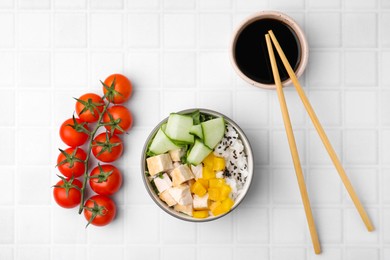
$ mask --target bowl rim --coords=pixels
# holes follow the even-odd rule
[[[246,196],[251,185],[253,176],[254,168],[253,155],[252,148],[249,141],[247,137],[243,131],[233,120],[226,116],[221,113],[217,112],[213,110],[201,108],[191,108],[176,112],[176,113],[183,114],[190,113],[198,110],[203,113],[218,117],[223,117],[229,124],[233,126],[238,133],[240,138],[244,145],[244,149],[247,156],[248,162],[248,175],[244,186],[240,194],[237,198],[232,208],[228,213],[222,214],[218,216],[214,216],[203,219],[198,219],[173,210],[172,208],[167,206],[158,196],[151,188],[150,182],[145,174],[146,166],[146,152],[149,145],[153,137],[156,133],[162,124],[168,120],[168,117],[165,118],[158,123],[152,130],[148,136],[145,142],[142,150],[141,161],[141,169],[142,179],[145,187],[152,200],[164,211],[170,215],[174,217],[185,221],[194,222],[207,222],[215,220],[227,215],[237,208]]]

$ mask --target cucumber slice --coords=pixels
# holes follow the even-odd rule
[[[173,113],[169,116],[165,132],[167,136],[177,143],[177,142],[185,144],[193,144],[194,142],[194,136],[190,134],[190,130],[193,125],[193,119],[191,116],[183,115]]]
[[[214,149],[217,144],[221,141],[224,135],[225,131],[225,123],[223,117],[219,117],[219,118],[212,119],[201,123],[204,139],[204,144],[209,147],[209,148]]]
[[[203,132],[202,128],[200,124],[196,125],[193,125],[191,128],[189,133],[194,135],[198,137],[203,140]]]
[[[197,165],[198,165],[213,151],[203,143],[200,140],[196,139],[194,144],[187,157],[187,162],[188,162],[196,166]]]
[[[164,130],[166,129],[166,124],[163,124],[158,131],[153,140],[149,148],[149,151],[157,155],[165,153],[170,150],[179,149],[180,147],[173,143],[171,139],[165,134]]]

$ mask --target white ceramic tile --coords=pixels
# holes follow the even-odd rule
[[[332,248],[326,247],[326,250],[323,250],[320,255],[314,253],[313,250],[308,250],[309,257],[307,258],[310,260],[320,259],[323,260],[339,260],[343,259],[343,250],[339,248]]]
[[[15,96],[15,92],[12,90],[1,90],[3,97],[5,97],[1,103],[0,104],[0,111],[7,111],[7,113],[3,113],[2,115],[2,119],[0,125],[1,126],[13,126],[15,123]]]
[[[303,208],[294,209],[290,208],[277,208],[272,211],[272,238],[274,243],[281,244],[291,243],[294,244],[302,243],[305,241],[307,228],[307,223],[305,218],[305,214]],[[277,258],[273,253],[272,256]]]
[[[49,167],[33,167],[30,166],[26,167],[18,167],[16,181],[18,183],[16,191],[16,200],[18,204],[25,205],[50,205],[50,197],[47,195],[52,193],[52,187],[51,179],[47,177],[51,174]]]
[[[123,227],[124,227],[124,211],[122,207],[117,207],[117,213],[116,217],[112,223],[103,228],[94,226],[88,227],[88,232],[87,237],[88,235],[89,242],[95,245],[118,245],[123,244],[125,231]],[[119,202],[113,198],[117,206]],[[109,236],[105,235],[109,233]]]
[[[242,127],[263,127],[267,125],[268,121],[268,103],[269,105],[268,97],[268,93],[260,90],[255,92],[253,91],[240,91],[236,92],[236,99],[235,101],[237,105],[235,109],[235,114],[241,116],[234,119],[238,124]],[[248,103],[254,104],[250,106],[247,106]],[[254,117],[254,111],[257,114]]]
[[[232,83],[233,76],[237,76],[233,72],[229,59],[227,52],[201,52],[199,58],[199,74],[200,87],[213,88],[213,87],[226,89],[231,87]]]
[[[254,246],[252,247],[237,247],[235,248],[235,252],[234,259],[237,260],[243,259],[250,260],[265,260],[269,259],[269,249],[266,247],[262,247]]]
[[[283,259],[298,260],[305,259],[305,250],[300,248],[282,247],[279,247],[272,249],[271,254],[272,259],[277,260],[285,260]]]
[[[105,246],[93,246],[89,247],[89,249],[88,254],[91,259],[101,260],[105,260],[109,258],[121,260],[126,258],[124,256],[124,252],[121,247],[115,246],[107,246],[103,245]]]
[[[319,10],[326,9],[337,9],[341,7],[341,0],[330,0],[328,1],[309,1],[309,7],[313,9]]]
[[[132,13],[128,15],[127,26],[127,36],[128,46],[132,47],[145,48],[155,48],[159,46],[160,42],[160,15],[151,13],[149,14],[134,14]]]
[[[22,245],[24,246],[19,246],[16,251],[15,256],[17,260],[36,260],[34,259],[49,260],[50,258],[50,247],[48,246],[43,246],[39,245],[33,246],[26,246]]]
[[[15,54],[11,52],[0,52],[0,76],[2,79],[2,83],[0,86],[0,88],[6,87],[7,85],[11,85],[15,82],[14,81],[15,63]]]
[[[0,238],[0,244],[10,244],[14,242],[15,215],[14,210],[13,208],[1,208],[0,211],[0,228],[2,231],[2,235]]]
[[[0,169],[0,179],[5,180],[7,180],[7,185],[3,185],[2,189],[0,189],[0,205],[6,206],[7,205],[13,205],[14,201],[15,187],[15,169],[12,167],[5,166],[1,166]]]
[[[125,0],[113,0],[109,1],[101,0],[94,0],[90,1],[90,8],[93,9],[100,9],[104,10],[111,9],[122,9],[123,7],[123,1]]]
[[[305,5],[305,1],[301,0],[295,0],[289,1],[277,0],[270,2],[271,9],[272,8],[277,9],[288,10],[303,9]]]
[[[375,47],[377,43],[377,33],[375,28],[377,23],[377,18],[375,13],[360,13],[356,14],[344,14],[344,26],[345,28],[343,38],[344,36],[344,46],[351,47]],[[370,3],[372,1],[366,1]],[[366,37],[362,37],[363,34]],[[356,1],[353,2],[356,3]]]
[[[179,88],[188,87],[194,87],[196,80],[196,56],[194,52],[165,52],[163,59],[163,83],[165,87],[175,87]],[[180,73],[178,72],[178,68],[180,68]]]
[[[159,208],[154,206],[146,206],[134,207],[136,206],[127,207],[125,211],[125,223],[126,230],[124,230],[125,236],[125,241],[131,244],[146,243],[156,243],[159,239],[160,234],[159,219]],[[145,232],[146,229],[149,232]]]
[[[83,9],[87,6],[86,5],[87,0],[55,0],[53,4],[54,8],[59,9]]]
[[[159,259],[160,255],[160,248],[155,246],[147,245],[149,246],[131,246],[126,248],[126,255],[129,259],[146,260],[155,259]]]
[[[19,54],[19,85],[27,87],[48,87],[50,83],[51,75],[51,54],[48,52],[24,52]]]
[[[51,42],[51,30],[50,32],[51,21],[50,14],[46,13],[25,13],[18,16],[18,42],[19,46],[24,47],[49,47]]]
[[[137,10],[141,9],[141,10],[145,9],[150,10],[154,10],[159,8],[160,4],[163,1],[155,0],[127,0],[127,4],[128,10]]]
[[[320,204],[334,204],[341,203],[341,181],[339,177],[338,172],[333,168],[320,168],[310,169],[307,174],[308,178],[307,184],[310,200],[313,205]]]
[[[227,9],[231,8],[232,4],[232,0],[201,0],[200,2],[199,0],[199,5],[200,9],[205,10],[220,10]]]
[[[299,189],[295,172],[294,168],[283,168],[281,169],[274,169],[272,173],[272,184],[271,188],[272,192],[272,199],[275,204],[288,204],[288,205],[301,203],[301,199]]]
[[[200,92],[199,90],[199,103],[200,107],[210,109],[217,111],[218,111],[231,118],[232,116],[232,109],[230,105],[232,98],[233,100],[232,93],[228,90],[223,92],[219,91],[205,91],[201,90]]]
[[[384,168],[382,171],[382,178],[381,182],[382,192],[382,199],[384,203],[390,203],[390,189],[387,188],[390,183],[390,169],[388,168]]]
[[[78,88],[83,87],[87,85],[87,74],[85,73],[87,70],[87,54],[80,52],[58,52],[54,54],[53,69],[54,85],[59,86],[65,87],[74,86]],[[68,75],[72,75],[71,77]]]
[[[0,165],[4,166],[5,165],[10,165],[14,164],[15,160],[15,133],[9,129],[5,128],[1,128],[3,129],[0,129],[0,140],[2,144],[2,148],[3,147],[7,149],[1,149],[0,152]]]
[[[344,209],[344,241],[347,243],[357,243],[364,244],[369,245],[367,244],[375,245],[378,241],[378,237],[379,235],[377,231],[372,232],[368,232],[356,209],[352,208],[353,209]],[[378,226],[379,224],[378,220],[379,218],[377,210],[365,208],[368,214],[374,225],[374,226]]]
[[[168,91],[164,91],[163,98],[163,108],[160,119],[170,116],[168,115],[173,112],[178,112],[187,109],[191,108],[195,108],[197,107],[196,102],[196,96],[197,96],[195,92],[181,91],[177,90],[171,91],[166,90]]]
[[[375,52],[369,52],[363,51],[359,52],[345,51],[345,82],[347,85],[352,87],[368,85],[375,85],[377,81],[377,56]],[[362,61],[364,61],[365,66],[361,66]]]
[[[373,91],[345,91],[345,122],[347,126],[354,126],[358,125],[360,126],[364,125],[369,126],[373,126],[377,123],[378,113],[378,105],[377,93]]]
[[[269,231],[268,210],[263,208],[258,208],[242,207],[235,213],[235,219],[237,223],[237,236],[236,238],[239,244],[255,243],[253,244],[262,243],[269,243]]]
[[[390,84],[390,74],[388,73],[387,72],[386,67],[387,69],[390,65],[390,52],[385,52],[385,51],[381,54],[380,65],[381,70],[380,73],[380,77],[381,75],[380,81],[381,79],[381,84],[385,86],[389,86]]]
[[[378,249],[374,248],[347,248],[346,251],[346,259],[349,260],[359,260],[370,259],[374,260],[379,259],[379,253]]]
[[[17,161],[19,165],[51,165],[53,162],[50,161],[50,155],[53,150],[51,146],[50,137],[52,133],[49,129],[42,129],[39,131],[37,131],[33,128],[20,128],[16,131],[17,145],[16,144],[17,152]]]
[[[157,52],[136,52],[132,53],[129,53],[126,59],[125,64],[125,72],[126,74],[132,82],[135,89],[136,88],[141,87],[142,89],[146,88],[150,88],[157,87],[160,82],[160,73],[161,75],[160,66],[160,54]]]
[[[53,235],[52,239],[54,244],[72,244],[73,246],[76,244],[86,244],[87,240],[87,232],[85,229],[87,222],[83,214],[81,215],[78,214],[78,208],[66,209],[61,207],[57,205],[53,201],[53,231]]]
[[[341,123],[341,99],[339,91],[328,91],[314,90],[310,91],[309,98],[313,108],[315,112],[321,123],[324,127],[329,126],[339,126]],[[375,103],[371,103],[373,107]],[[307,116],[307,114],[304,115]]]
[[[386,47],[386,48],[390,47],[390,36],[387,32],[386,27],[387,29],[390,22],[390,13],[383,13],[380,17],[379,21],[380,35],[380,43],[382,47]]]
[[[346,9],[350,9],[353,10],[358,9],[363,10],[372,9],[377,7],[377,0],[368,1],[360,0],[347,0],[345,3],[345,5]]]
[[[251,144],[252,152],[253,150],[254,161],[255,165],[268,165],[269,163],[269,135],[268,131],[264,130],[244,130],[247,137]]]
[[[50,224],[51,220],[50,215],[50,208],[46,207],[36,207],[32,208],[27,206],[28,207],[18,207],[15,212],[16,219],[15,223],[16,229],[16,240],[18,243],[31,244],[44,244],[50,242]]]
[[[334,166],[316,130],[311,130],[309,133],[309,149],[308,156],[310,164],[313,165],[319,164],[320,165],[329,165]],[[338,130],[331,130],[325,129],[326,134],[333,148],[341,161],[342,158],[342,145],[341,132]]]
[[[375,164],[378,160],[378,143],[377,132],[373,130],[345,130],[345,144],[344,149],[345,159],[346,163],[357,164]]]
[[[321,243],[326,244],[330,243],[338,245],[342,242],[342,233],[343,229],[342,222],[342,211],[338,209],[313,209],[313,217],[315,220],[317,231],[319,235]],[[324,252],[327,251],[327,248],[324,248]]]
[[[49,9],[50,7],[50,0],[36,0],[32,1],[26,0],[18,0],[18,7],[22,9]]]
[[[308,41],[310,46],[317,47],[339,47],[341,43],[341,19],[339,13],[313,13],[308,15],[307,21],[307,25]]]
[[[182,259],[184,255],[187,260],[196,260],[196,252],[197,252],[196,248],[192,247],[182,246],[179,247],[175,246],[168,246],[163,248],[162,257],[161,259],[166,260],[180,260]]]
[[[131,97],[131,101],[129,105],[130,110],[133,115],[133,121],[134,126],[154,126],[159,121],[160,101],[160,93],[157,91],[138,91]]]
[[[199,258],[199,259],[210,260],[214,259],[219,258],[227,260],[231,260],[233,259],[232,252],[232,248],[225,246],[213,246],[211,247],[203,247],[200,249],[198,254]]]
[[[372,204],[378,202],[378,186],[379,188],[378,175],[377,170],[373,169],[363,169],[347,168],[348,176],[356,192],[359,196],[360,200],[366,205],[371,203]],[[346,191],[344,189],[344,195],[347,201],[352,205],[352,201]]]
[[[67,246],[54,246],[51,248],[52,256],[55,256],[56,259],[61,260],[73,259],[74,260],[82,260],[87,258],[87,252],[86,247],[80,246],[73,246],[75,245],[70,246],[66,245]]]
[[[390,164],[390,131],[388,130],[384,130],[382,133],[382,143],[383,143],[381,151],[381,158],[383,163],[386,164]]]
[[[383,221],[383,238],[385,243],[388,244],[390,243],[390,209],[387,208],[383,210],[383,217],[382,215]]]
[[[5,0],[0,3],[0,8],[3,9],[12,9],[14,7],[15,1],[13,0]]]
[[[17,104],[18,102],[17,113],[17,124],[20,126],[50,126],[51,120],[50,121],[51,115],[51,111],[46,107],[41,105],[37,100],[44,100],[49,103],[51,98],[51,93],[48,91],[41,91],[39,92],[30,90],[26,90],[18,94]],[[39,113],[39,117],[35,116]]]
[[[123,160],[127,162],[128,164],[132,166],[136,165],[138,168],[139,164],[139,157],[133,155],[137,154],[141,154],[142,150],[143,147],[146,139],[152,130],[152,128],[149,128],[149,130],[142,129],[140,130],[136,129],[132,129],[130,134],[126,137],[126,143],[132,144],[126,146],[125,149],[123,156]],[[134,203],[136,203],[139,198],[137,196],[136,197],[128,198]],[[139,184],[140,188],[145,188],[140,185]]]
[[[165,244],[191,244],[195,242],[197,233],[196,224],[194,223],[183,221],[178,219],[159,210],[162,214],[161,231],[162,239],[161,241]],[[183,232],[184,229],[187,232]]]
[[[1,246],[0,249],[0,255],[1,259],[14,259],[14,248],[11,246]]]
[[[179,14],[173,13],[175,14],[166,14],[163,19],[164,29],[163,33],[164,35],[164,46],[168,48],[190,48],[195,47],[196,41],[196,16],[187,14]]]
[[[199,44],[201,48],[228,48],[230,41],[230,36],[232,28],[231,16],[226,14],[201,14],[199,18],[200,19],[199,24]]]
[[[276,165],[292,165],[292,159],[287,138],[285,130],[273,130],[271,137],[271,161]],[[306,160],[305,141],[303,132],[299,130],[295,130],[294,133],[296,143],[298,151],[301,164],[304,164]]]
[[[390,8],[390,4],[389,0],[380,0],[381,7],[386,8]]]
[[[222,245],[230,243],[233,241],[233,223],[232,214],[230,214],[216,221],[203,223],[199,226],[198,230],[199,236],[199,240],[201,244],[222,244]]]
[[[340,52],[336,51],[311,51],[309,58],[310,66],[307,67],[307,74],[310,85],[308,85],[311,89],[315,89],[319,86],[339,86],[342,72],[341,65],[341,56]]]
[[[187,10],[194,9],[196,5],[194,0],[183,1],[177,0],[164,0],[163,3],[163,5],[164,9],[169,10]]]
[[[124,58],[122,53],[118,52],[93,52],[90,57],[91,61],[91,69],[90,67],[91,73],[90,80],[95,88],[100,90],[101,85],[100,80],[104,81],[109,75],[116,73],[123,73],[124,67]]]
[[[3,39],[0,44],[0,47],[12,47],[14,44],[15,31],[14,24],[14,15],[10,13],[6,13],[1,15],[0,20],[0,34],[3,35]]]
[[[291,91],[284,91],[286,102],[288,109],[291,122],[294,127],[297,126],[304,125],[307,115],[301,100],[295,90]],[[271,103],[270,110],[272,111],[271,115],[271,119],[272,125],[279,126],[284,126],[284,124],[281,111],[278,97],[276,91],[270,93],[270,97]]]
[[[87,22],[85,14],[79,13],[59,13],[55,15],[54,22],[54,43],[56,47],[74,48],[75,47],[81,48],[86,46],[87,42],[86,31],[87,33]]]
[[[92,14],[90,17],[90,41],[91,47],[103,48],[108,47],[117,48],[122,47],[123,43],[123,15],[119,14],[102,14]],[[97,1],[91,1],[94,3]],[[112,4],[112,1],[108,2]]]

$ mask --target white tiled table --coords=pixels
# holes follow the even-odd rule
[[[213,259],[268,259],[283,260],[298,259],[367,260],[390,259],[390,0],[163,0],[0,0],[0,89],[1,93],[0,154],[0,259],[170,259],[204,260]],[[193,107],[203,107],[217,110],[233,118],[246,132],[254,148],[256,165],[254,182],[249,195],[236,211],[220,220],[203,224],[195,224],[179,221],[161,211],[146,194],[140,175],[139,159],[144,140],[154,125],[171,112]],[[323,255],[314,256],[302,207],[275,92],[252,88],[236,76],[229,63],[228,46],[233,28],[245,17],[253,12],[267,9],[281,10],[295,18],[306,32],[311,49],[309,66],[302,80],[306,90],[376,228],[376,232],[366,232],[293,88],[285,89],[323,250]],[[85,92],[100,92],[99,80],[114,72],[124,73],[134,82],[134,96],[128,104],[135,117],[135,126],[125,138],[126,151],[119,163],[125,177],[124,186],[115,198],[119,208],[118,218],[106,228],[85,227],[85,220],[73,210],[60,209],[51,198],[51,186],[57,181],[55,163],[59,147],[64,147],[57,134],[59,124],[73,113],[74,98]]]

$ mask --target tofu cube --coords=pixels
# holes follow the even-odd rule
[[[169,151],[169,155],[171,156],[172,161],[176,162],[180,162],[182,157],[183,157],[184,153],[184,149],[178,148],[180,149],[177,149]]]
[[[176,204],[174,207],[175,210],[179,212],[181,212],[187,215],[192,216],[193,216],[193,209],[192,204],[186,205],[184,205]]]
[[[196,179],[202,178],[203,174],[202,175],[203,169],[203,168],[202,164],[200,164],[196,166],[192,165],[191,166],[191,170],[194,175]]]
[[[177,167],[176,167],[171,173],[173,185],[174,186],[176,187],[185,182],[189,180],[194,178],[194,176],[191,171],[189,167],[186,165],[181,165]]]
[[[177,203],[170,194],[168,190],[165,190],[165,191],[159,194],[160,199],[165,202],[166,202],[169,207],[176,205]]]
[[[169,189],[168,190],[170,194],[177,203],[181,205],[187,205],[191,204],[192,206],[192,198],[189,186],[187,185],[181,185],[177,187],[173,187]]]
[[[196,210],[203,210],[208,209],[208,199],[209,195],[207,194],[205,194],[205,195],[201,197],[197,195],[194,195],[193,200],[193,208]]]
[[[168,174],[165,173],[161,175],[161,178],[160,175],[155,178],[154,179],[154,183],[156,187],[160,194],[166,190],[171,187],[172,187],[172,182]]]
[[[159,155],[151,157],[150,157],[146,159],[147,163],[148,170],[151,176],[153,176],[161,172],[165,172],[170,170],[174,167],[173,166],[171,158],[168,153]]]

